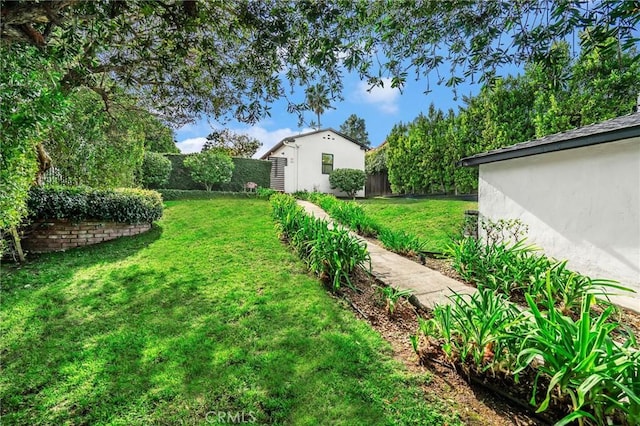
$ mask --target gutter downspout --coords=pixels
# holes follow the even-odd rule
[[[295,192],[299,191],[298,185],[299,179],[298,180],[299,168],[299,151],[300,145],[299,145],[295,143],[288,143],[287,141],[283,141],[283,145],[287,146],[288,147],[294,148],[295,152],[296,171],[295,172]],[[295,141],[295,139],[292,140]]]

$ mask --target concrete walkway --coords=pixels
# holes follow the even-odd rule
[[[375,278],[391,286],[402,289],[409,289],[422,305],[431,308],[436,304],[441,304],[450,302],[447,297],[454,291],[461,294],[470,294],[475,292],[475,288],[463,284],[436,271],[383,248],[363,238],[352,232],[352,234],[367,245],[371,258],[372,273]],[[329,215],[317,205],[306,201],[298,200],[298,204],[302,206],[309,214],[333,223]]]

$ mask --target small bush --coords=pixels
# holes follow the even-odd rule
[[[204,152],[187,156],[184,160],[184,165],[189,170],[193,180],[204,185],[207,191],[211,191],[213,185],[227,183],[231,180],[234,164],[230,157],[225,153],[220,152],[216,150],[208,150]]]
[[[338,189],[346,193],[350,197],[355,197],[355,194],[364,187],[366,180],[366,174],[364,171],[356,169],[336,169],[329,175],[329,181],[332,189]]]
[[[196,190],[165,189],[158,189],[157,191],[161,194],[164,201],[187,200],[204,200],[209,199],[240,198],[256,198],[258,193],[246,192],[214,191]]]
[[[30,191],[27,203],[30,220],[68,219],[77,222],[87,220],[99,220],[133,224],[140,223],[150,223],[157,220],[162,216],[163,210],[162,198],[158,192],[154,191],[128,188],[116,189],[94,189],[86,187],[33,187]]]
[[[145,152],[142,165],[137,174],[137,182],[146,188],[157,188],[162,186],[168,182],[168,179],[172,169],[172,163],[164,155],[153,152]]]

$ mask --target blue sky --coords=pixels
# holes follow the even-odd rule
[[[482,86],[465,83],[458,87],[458,101],[454,100],[455,96],[451,89],[443,85],[439,86],[432,82],[430,86],[431,92],[426,95],[427,79],[418,81],[409,78],[401,93],[398,89],[391,89],[389,80],[385,81],[384,88],[377,87],[368,93],[368,84],[354,75],[346,75],[344,82],[344,100],[333,105],[334,109],[327,110],[321,117],[322,128],[331,127],[337,130],[350,114],[355,114],[364,119],[369,136],[373,147],[380,145],[396,123],[412,121],[421,112],[427,112],[431,102],[444,111],[451,107],[455,109],[462,104],[462,95],[476,94]],[[235,131],[249,134],[264,143],[256,156],[258,157],[283,138],[312,130],[308,126],[298,127],[298,116],[287,112],[286,100],[282,100],[272,104],[271,116],[252,126],[230,120],[225,126],[207,118],[186,125],[176,131],[176,139],[182,152],[199,152],[207,136],[213,128],[229,128]],[[304,121],[308,123],[315,119],[313,112],[306,112]],[[301,91],[294,96],[302,98],[305,94]]]

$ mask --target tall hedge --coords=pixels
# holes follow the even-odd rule
[[[230,183],[214,186],[213,190],[228,191],[242,191],[246,182],[255,182],[261,187],[270,187],[271,161],[232,157],[235,166]],[[188,170],[183,163],[184,159],[188,154],[164,154],[172,163],[172,169],[168,182],[162,187],[171,189],[192,190],[205,190],[204,186],[193,181]]]
[[[247,182],[254,182],[261,187],[269,187],[270,185],[271,161],[259,160],[244,158],[234,157],[233,160],[235,166],[231,181],[227,184],[223,184],[220,189],[224,191],[239,191],[243,190],[244,186]]]

